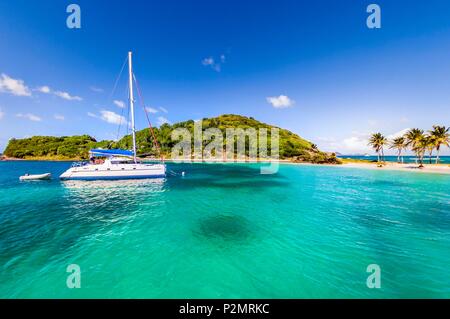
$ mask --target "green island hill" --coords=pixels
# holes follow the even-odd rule
[[[4,156],[8,158],[34,160],[83,160],[89,158],[89,150],[94,148],[113,149],[117,148],[124,149],[132,149],[132,135],[126,135],[117,141],[105,140],[100,142],[88,135],[64,136],[60,137],[46,136],[37,136],[21,139],[11,139],[4,151]],[[326,153],[319,150],[316,145],[285,129],[279,128],[279,158],[296,162],[303,162],[323,164],[340,164],[334,153]],[[226,143],[225,135],[226,129],[267,129],[267,151],[270,155],[270,136],[271,130],[274,126],[258,121],[251,117],[229,114],[203,119],[202,126],[203,131],[209,128],[219,128],[224,137],[224,143]],[[170,125],[166,123],[157,128],[153,128],[155,136],[160,146],[160,152],[166,158],[170,158],[172,147],[177,144],[180,140],[172,140],[171,135],[173,130],[179,128],[185,128],[193,135],[195,121],[190,120]],[[153,140],[153,136],[148,128],[136,132],[137,156],[154,158],[158,156],[158,151]],[[212,140],[204,140],[203,146],[207,145]],[[246,152],[248,155],[248,143],[246,143]]]

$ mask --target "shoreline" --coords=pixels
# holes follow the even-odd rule
[[[415,163],[405,163],[404,164],[393,162],[385,162],[382,167],[378,167],[376,162],[346,162],[341,159],[341,163],[337,164],[324,163],[322,164],[306,162],[297,162],[287,159],[272,160],[270,159],[244,160],[222,161],[224,160],[192,160],[188,161],[180,160],[166,159],[165,162],[178,163],[184,162],[195,163],[210,163],[227,164],[264,163],[277,162],[281,164],[295,165],[318,166],[340,167],[347,168],[368,169],[377,170],[398,171],[422,173],[446,174],[450,175],[450,164],[424,164],[424,168],[420,168]]]
[[[382,167],[378,167],[376,162],[346,162],[345,160],[340,164],[320,164],[304,162],[295,162],[288,159],[274,160],[268,159],[246,160],[233,160],[227,161],[211,159],[213,160],[189,160],[191,161],[167,159],[164,162],[177,163],[201,163],[229,164],[262,163],[276,162],[282,164],[297,165],[318,166],[341,167],[346,168],[367,169],[383,171],[398,171],[418,173],[428,173],[450,175],[450,164],[424,164],[424,168],[419,168],[415,163],[405,163],[404,164],[393,162],[385,162]],[[44,159],[40,158],[32,159],[21,159],[7,158],[1,160],[5,162],[10,161],[47,161],[62,162],[79,161],[79,159]],[[154,161],[159,159],[150,159]]]
[[[399,171],[420,173],[424,173],[443,174],[450,175],[450,164],[424,164],[424,168],[419,168],[418,165],[411,163],[403,163],[405,164],[390,162],[386,162],[382,167],[378,167],[376,163],[344,163],[340,166],[349,168],[370,169],[374,170],[387,171]]]

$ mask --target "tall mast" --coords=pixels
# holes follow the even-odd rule
[[[131,128],[132,132],[133,148],[133,158],[135,163],[137,162],[136,155],[136,143],[135,128],[134,107],[133,87],[133,83],[132,62],[132,51],[128,52],[129,76],[129,99],[131,114]]]

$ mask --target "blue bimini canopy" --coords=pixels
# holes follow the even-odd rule
[[[120,156],[133,157],[133,153],[132,151],[117,149],[93,149],[89,151],[92,156],[110,157],[113,156]]]

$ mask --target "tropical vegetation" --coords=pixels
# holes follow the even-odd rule
[[[429,131],[429,135],[433,136],[433,142],[437,153],[436,158],[436,163],[440,162],[439,161],[440,149],[442,145],[449,147],[450,141],[450,132],[449,134],[450,127],[441,126],[433,125],[433,130]]]
[[[432,130],[429,130],[426,134],[423,129],[413,128],[409,130],[402,136],[395,137],[390,141],[380,133],[373,133],[369,139],[369,145],[373,147],[378,156],[378,162],[384,161],[383,160],[384,155],[383,148],[385,144],[389,143],[391,149],[396,149],[398,162],[403,162],[402,151],[409,148],[415,154],[418,163],[420,167],[423,167],[425,155],[428,154],[429,162],[431,165],[433,152],[436,149],[436,158],[435,163],[439,164],[439,154],[442,146],[446,146],[449,147],[450,143],[450,127],[434,125]]]
[[[404,136],[400,136],[400,137],[395,138],[391,141],[390,146],[391,149],[396,149],[397,151],[397,161],[403,163],[403,159],[402,152],[406,147],[406,141]]]
[[[64,159],[87,159],[89,155],[89,150],[93,148],[115,149],[113,148],[132,149],[132,135],[126,135],[117,141],[99,141],[88,135],[81,136],[60,137],[38,136],[22,139],[11,139],[3,153],[8,157],[31,159],[35,158]],[[149,128],[135,132],[138,147],[137,152],[138,156],[158,157],[160,154],[166,158],[170,156],[173,146],[179,142],[171,136],[174,129],[181,128],[187,129],[193,137],[195,121],[190,120],[171,125],[166,123],[157,128],[153,128],[155,139]],[[316,145],[285,129],[279,128],[279,155],[281,159],[290,159],[303,162],[324,163],[338,163],[339,161],[334,154],[321,152]],[[252,128],[257,130],[263,128],[267,129],[267,138],[268,142],[267,153],[270,154],[271,150],[270,140],[271,136],[271,130],[274,126],[260,122],[251,117],[229,114],[211,118],[204,118],[202,122],[202,129],[218,128],[225,138],[226,129],[247,129]],[[203,142],[203,147],[211,141],[207,140]],[[191,150],[195,149],[192,141]],[[246,150],[247,155],[249,151],[248,144]],[[224,137],[225,147],[227,142]]]
[[[388,141],[385,136],[380,133],[376,133],[371,136],[369,140],[369,144],[373,147],[377,154],[378,159],[378,163],[385,160],[384,159],[384,147],[387,143]]]

